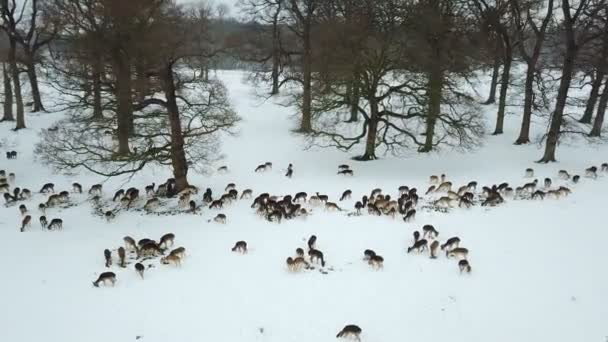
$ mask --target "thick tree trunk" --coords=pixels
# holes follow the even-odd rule
[[[592,87],[590,93],[586,106],[585,111],[579,122],[588,124],[591,123],[592,118],[599,95],[599,91],[602,84],[603,79],[605,75],[602,70],[598,69],[595,73],[595,78],[592,83]]]
[[[16,113],[17,117],[15,130],[26,128],[25,122],[25,118],[24,107],[19,76],[19,70],[17,65],[16,56],[16,43],[13,39],[9,39],[9,47],[8,60],[11,72],[11,77],[13,81],[13,86],[15,102],[17,108]]]
[[[505,57],[503,67],[503,71],[501,77],[501,84],[497,117],[496,126],[493,135],[503,134],[504,121],[508,89],[509,85],[510,77],[510,71],[512,60],[512,53],[510,44],[505,44]]]
[[[498,80],[501,62],[501,61],[500,57],[496,57],[494,60],[493,70],[492,74],[490,92],[488,98],[485,102],[484,104],[491,104],[495,103],[495,100]]]
[[[3,72],[4,90],[4,110],[3,117],[1,121],[14,121],[13,110],[13,95],[10,76],[5,64],[6,63],[2,63]]]
[[[99,120],[103,119],[103,115],[101,99],[101,75],[102,69],[101,71],[102,66],[100,61],[97,60],[92,63],[92,81],[93,103],[93,120]]]
[[[544,156],[538,161],[546,163],[556,161],[555,153],[559,138],[563,119],[563,114],[565,109],[573,72],[576,53],[576,47],[568,46],[566,52],[563,65],[562,72],[555,108],[551,120],[549,131],[547,135]]]
[[[593,137],[600,137],[601,135],[605,113],[608,105],[608,80],[605,85],[599,101],[598,108],[596,116],[593,127],[589,135]]]
[[[378,105],[373,95],[368,99],[370,107],[370,116],[368,122],[367,135],[366,140],[365,151],[364,155],[357,158],[359,160],[366,161],[378,159],[375,154],[378,122]]]
[[[302,118],[299,130],[297,131],[304,133],[312,132],[312,114],[311,110],[312,96],[312,60],[310,31],[311,27],[310,23],[307,23],[304,28],[303,41],[303,54],[302,58],[303,78]]]
[[[119,144],[117,154],[121,156],[127,155],[130,153],[129,142],[129,138],[131,135],[133,122],[132,115],[131,82],[130,67],[127,59],[122,56],[122,53],[118,52],[113,56],[114,60],[114,71],[116,83],[115,88],[115,93],[117,104],[117,131]]]
[[[436,58],[437,58],[436,63],[433,63],[428,78],[429,106],[426,121],[425,144],[419,150],[419,152],[430,152],[433,148],[433,143],[436,121],[441,113],[442,90],[443,86],[443,75],[441,69],[441,64],[438,58],[441,51],[437,51]]]
[[[42,102],[39,88],[39,84],[37,76],[36,65],[33,56],[27,56],[27,63],[26,67],[27,69],[27,73],[29,80],[31,88],[33,100],[33,107],[32,112],[39,112],[45,110]]]
[[[533,90],[535,74],[535,70],[536,60],[529,62],[528,64],[526,74],[525,85],[524,108],[521,127],[519,136],[515,143],[516,145],[527,144],[530,142],[530,132],[531,120],[533,105],[534,94]]]
[[[271,95],[277,95],[279,92],[279,83],[280,61],[280,44],[279,29],[277,21],[276,17],[273,23],[272,59],[272,72],[271,76],[272,80],[272,84]]]
[[[170,124],[171,138],[171,143],[170,147],[171,155],[171,160],[173,169],[173,173],[176,183],[176,189],[178,192],[188,187],[187,172],[188,174],[188,167],[184,149],[184,141],[180,117],[179,109],[177,105],[174,80],[173,77],[173,71],[171,67],[167,67],[164,72],[162,79],[164,91],[166,99],[168,116]]]

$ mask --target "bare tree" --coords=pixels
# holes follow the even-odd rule
[[[579,122],[588,124],[591,123],[596,104],[600,95],[600,89],[608,72],[608,18],[598,17],[598,27],[595,29],[601,31],[600,36],[589,42],[589,46],[585,48],[585,51],[580,53],[585,55],[584,57],[590,64],[592,71],[590,72],[592,80],[591,84],[591,88],[584,113]]]
[[[297,131],[304,133],[308,133],[312,132],[312,79],[313,75],[312,64],[313,54],[311,36],[315,17],[320,4],[320,0],[286,0],[286,8],[289,14],[289,22],[288,26],[293,33],[297,36],[300,42],[300,50],[298,54],[300,58],[300,72],[299,80],[302,85],[301,107],[302,115],[299,127]]]
[[[261,70],[266,71],[265,64],[270,62],[270,69],[271,95],[278,95],[281,82],[281,70],[283,66],[282,58],[281,35],[281,25],[284,25],[285,17],[285,4],[286,0],[240,0],[241,11],[246,15],[263,26],[262,30],[265,34],[268,30],[265,28],[269,26],[271,45],[267,48],[262,48],[260,52],[246,58],[248,60],[254,60],[255,62],[262,63]],[[258,47],[267,45],[265,41],[254,45]],[[267,40],[267,36],[263,34],[262,39]]]
[[[511,9],[517,33],[519,37],[519,51],[522,58],[526,64],[526,71],[524,95],[524,104],[522,122],[519,136],[515,143],[517,145],[530,143],[530,129],[534,98],[534,85],[538,71],[537,66],[541,53],[547,30],[553,17],[554,0],[548,0],[545,7],[544,1],[540,3],[537,1],[527,1],[510,0]],[[546,11],[539,26],[538,19],[539,11]]]
[[[502,53],[502,72],[501,76],[499,100],[496,126],[493,134],[498,135],[503,133],[506,104],[510,78],[511,67],[513,60],[513,51],[515,42],[513,40],[508,19],[510,13],[508,9],[509,5],[508,0],[472,0],[475,6],[479,17],[488,32],[495,32],[500,43],[500,49]]]
[[[42,142],[36,146],[37,157],[59,170],[71,170],[75,168],[83,168],[100,175],[113,176],[135,173],[150,164],[172,165],[178,191],[188,186],[187,174],[191,165],[202,171],[217,158],[220,132],[229,132],[238,119],[228,101],[226,89],[218,80],[205,81],[187,61],[199,51],[195,37],[197,33],[191,24],[194,20],[168,1],[161,4],[151,17],[146,32],[141,34],[137,47],[146,57],[146,74],[153,79],[152,85],[157,84],[162,95],[147,96],[140,102],[127,104],[134,110],[133,117],[134,130],[130,140],[132,151],[127,155],[115,154],[120,142],[113,133],[120,116],[104,114],[102,120],[91,120],[91,116],[82,114],[82,104],[90,106],[90,100],[79,94],[79,82],[90,84],[90,73],[86,70],[79,75],[73,90],[77,104],[66,119],[58,123],[57,129],[42,132]],[[118,96],[114,90],[103,90],[111,98],[103,102],[117,107]],[[113,56],[107,56],[105,69],[113,69]],[[102,75],[100,87],[113,87],[114,82],[105,82]],[[64,75],[71,77],[79,74],[71,72]],[[84,60],[89,61],[90,57],[84,53]],[[126,74],[132,77],[132,69]]]
[[[313,65],[322,71],[317,82],[322,83],[314,94],[315,129],[311,137],[311,144],[319,146],[330,146],[347,151],[361,144],[365,147],[364,153],[356,160],[373,160],[377,158],[376,150],[379,146],[396,155],[413,146],[423,150],[427,147],[450,146],[463,149],[471,148],[479,144],[483,131],[483,126],[479,109],[471,96],[457,90],[457,79],[446,76],[455,70],[448,57],[440,66],[439,85],[428,80],[436,77],[431,70],[430,54],[437,52],[436,48],[428,47],[428,39],[438,39],[432,34],[438,23],[439,30],[445,29],[440,23],[435,22],[411,32],[405,23],[415,15],[429,15],[419,11],[408,14],[408,5],[399,1],[386,0],[377,2],[366,2],[354,11],[354,17],[348,20],[339,15],[323,25],[332,26],[332,35],[322,26],[318,28],[319,37],[315,39],[318,45],[315,56],[320,60]],[[359,123],[339,122],[340,111],[350,111],[352,103],[349,86],[353,81],[351,65],[357,65],[357,87],[360,93],[357,109],[362,118]],[[421,2],[421,9],[433,8],[433,2]],[[430,142],[419,136],[432,130]],[[442,1],[441,6],[451,7],[448,3]],[[455,52],[454,61],[462,58]],[[433,116],[431,125],[428,119],[430,112]],[[441,41],[447,44],[441,47],[450,50],[446,41]],[[455,40],[450,48],[458,44]],[[441,105],[437,109],[437,100]]]
[[[16,125],[15,130],[26,128],[25,120],[25,116],[21,85],[19,77],[19,70],[17,58],[17,49],[18,25],[23,18],[25,4],[20,8],[16,2],[16,0],[0,0],[0,9],[2,17],[2,24],[0,27],[6,33],[8,37],[9,46],[7,60],[10,69],[11,77],[13,84],[13,91],[16,107]]]
[[[562,9],[563,15],[562,24],[564,31],[564,36],[565,50],[563,60],[563,64],[558,92],[556,100],[555,109],[552,114],[548,132],[546,136],[545,150],[543,156],[538,162],[545,163],[556,161],[555,154],[564,121],[564,115],[575,66],[576,59],[581,47],[594,38],[592,31],[596,22],[597,17],[601,12],[605,16],[605,12],[608,7],[605,0],[579,0],[575,2],[568,0],[562,0]]]

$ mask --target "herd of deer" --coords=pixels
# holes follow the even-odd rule
[[[551,178],[545,178],[541,188],[537,178],[513,189],[508,183],[483,187],[481,193],[476,193],[477,182],[472,181],[454,191],[453,185],[445,175],[432,175],[429,180],[431,184],[424,196],[440,194],[439,198],[428,201],[431,206],[437,208],[471,208],[479,200],[482,206],[495,206],[503,203],[505,198],[541,200],[547,198],[559,199],[570,194],[571,190],[565,186],[554,187]],[[251,206],[257,214],[269,221],[274,222],[307,216],[313,209],[304,206],[318,207],[322,205],[326,211],[345,211],[335,202],[331,202],[328,195],[317,193],[310,196],[305,192],[299,192],[294,195],[275,196],[265,192],[255,197]],[[376,216],[386,215],[394,218],[399,214],[406,223],[414,220],[420,197],[416,188],[403,185],[398,188],[398,195],[394,198],[378,187],[354,203],[354,209],[348,216],[360,216],[366,208],[368,214]],[[174,243],[175,235],[171,233],[162,236],[158,243],[154,240],[146,238],[137,241],[127,235],[123,240],[125,244],[117,249],[118,266],[127,267],[127,258],[137,260],[133,268],[143,279],[146,268],[142,262],[160,256],[160,263],[180,266],[185,254],[185,248],[179,247],[165,253]],[[469,249],[460,247],[460,237],[452,237],[441,243],[438,239],[439,232],[431,224],[422,226],[422,237],[419,231],[413,232],[413,244],[407,248],[407,253],[428,251],[430,258],[436,259],[440,250],[445,251],[446,258],[457,258],[460,272],[471,273],[471,267],[468,260]],[[177,198],[179,207],[194,213],[201,208],[193,198],[200,191],[192,185],[178,193],[174,179],[169,179],[157,187],[154,183],[145,187],[146,200],[142,210],[153,212],[162,205],[160,198]],[[48,195],[48,199],[37,207],[42,214],[39,219],[42,229],[54,230],[63,228],[63,221],[56,217],[49,222],[45,216],[48,209],[62,206],[70,201],[70,191],[55,192],[54,183],[43,184],[39,192]],[[295,272],[312,268],[311,264],[319,263],[324,268],[326,263],[323,253],[316,248],[317,237],[313,234],[308,240],[308,261],[303,248],[297,248],[295,255],[287,258],[286,262],[288,271]],[[245,189],[239,194],[234,183],[229,183],[220,197],[214,197],[211,189],[207,188],[202,197],[202,204],[210,209],[221,209],[232,202],[253,197],[253,190]],[[0,170],[0,189],[8,206],[31,199],[32,191],[9,186],[15,183],[15,174]],[[140,191],[136,188],[117,190],[111,200],[124,209],[135,209],[140,199]],[[89,199],[103,214],[109,222],[115,217],[116,210],[102,210],[102,184],[95,184],[88,189]],[[383,269],[385,258],[368,248],[364,253],[364,260],[375,270]],[[358,339],[362,329],[355,325],[347,325],[336,336]],[[115,285],[116,273],[109,271],[101,273],[93,285],[98,287],[100,283]],[[31,226],[31,216],[25,204],[19,204],[19,210],[22,217],[21,232]],[[565,170],[559,170],[557,178],[577,184],[580,180],[580,175],[572,175]],[[247,253],[247,242],[238,240],[232,248],[232,252]],[[598,178],[598,167],[593,166],[585,169],[585,177]],[[111,267],[113,263],[112,252],[107,248],[104,252],[105,267]],[[341,175],[352,176],[353,172],[348,165],[340,165],[337,173]],[[254,172],[265,172],[272,169],[272,162],[267,162],[256,167]],[[351,199],[353,192],[347,188],[339,198],[340,202]],[[212,220],[218,223],[227,223],[226,214],[219,213]],[[82,193],[84,188],[78,183],[72,183],[72,193]],[[293,177],[293,165],[289,164],[285,177]],[[527,169],[524,177],[534,178],[534,169]],[[602,163],[599,172],[608,172],[608,163]],[[16,151],[7,152],[7,158],[14,159],[17,155]],[[228,168],[224,166],[217,170],[221,173],[228,173]]]
[[[143,262],[160,256],[160,264],[180,266],[182,261],[186,255],[186,249],[183,247],[174,248],[165,256],[165,252],[174,246],[175,236],[173,233],[168,233],[160,237],[158,242],[148,238],[141,239],[136,243],[135,239],[129,236],[123,238],[124,245],[117,249],[118,260],[119,260],[118,266],[124,268],[128,265],[127,259],[133,259],[137,261],[134,266],[135,270],[143,280],[145,268]],[[101,283],[114,286],[117,280],[115,272],[108,271],[100,274],[93,284],[96,288]],[[112,252],[108,249],[104,249],[104,257],[105,267],[109,269],[113,264]],[[148,269],[155,266],[152,264],[148,264]]]

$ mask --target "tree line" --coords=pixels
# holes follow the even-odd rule
[[[550,115],[550,124],[542,140],[546,148],[540,162],[556,161],[556,149],[562,136],[576,134],[590,138],[601,138],[608,91],[605,85],[608,59],[608,3],[604,0],[336,0],[240,0],[240,8],[246,18],[260,25],[249,45],[242,52],[243,58],[262,64],[254,70],[256,80],[270,84],[269,95],[276,95],[282,87],[288,93],[297,89],[293,96],[300,109],[301,117],[298,131],[309,134],[313,143],[349,150],[364,141],[366,148],[361,160],[375,159],[376,148],[394,151],[415,147],[420,152],[428,152],[446,146],[468,149],[476,147],[484,134],[479,105],[464,89],[481,70],[492,69],[490,93],[484,104],[498,103],[493,135],[502,135],[510,93],[522,93],[523,102],[515,108],[522,113],[520,133],[514,142],[517,146],[531,143],[530,129],[533,116]],[[567,108],[575,101],[586,106],[583,116],[575,119]],[[578,99],[571,89],[590,84],[588,98]],[[513,65],[523,65],[525,69],[524,81],[514,80]],[[337,120],[336,113],[347,112],[346,124]]]
[[[0,28],[5,40],[2,47],[4,111],[2,121],[15,121],[15,131],[26,127],[25,113],[44,111],[48,106],[40,91],[39,73],[58,95],[53,98],[53,107],[66,111],[66,117],[42,133],[35,152],[42,161],[60,170],[83,168],[104,176],[131,174],[153,163],[171,166],[179,190],[188,186],[187,176],[189,168],[204,168],[219,156],[219,133],[230,133],[239,119],[229,102],[226,89],[220,80],[209,76],[209,70],[229,61],[249,70],[254,81],[268,88],[264,96],[279,96],[299,111],[297,132],[306,135],[309,144],[348,151],[364,145],[360,160],[375,160],[379,150],[399,154],[413,149],[423,154],[443,148],[472,150],[481,144],[486,134],[482,106],[496,103],[495,135],[502,135],[508,107],[521,112],[521,128],[514,145],[533,143],[530,131],[534,116],[547,117],[549,124],[542,140],[546,148],[540,162],[555,162],[557,145],[566,136],[575,134],[594,140],[603,139],[603,121],[608,101],[608,0],[239,0],[240,21],[226,17],[226,7],[203,4],[188,7],[169,0],[0,0]],[[491,71],[489,95],[484,104],[479,102],[475,82],[485,70]],[[32,101],[24,100],[21,74],[26,74]],[[585,107],[580,118],[572,114],[573,107]],[[522,81],[515,76],[518,66],[525,69]],[[584,99],[575,88],[589,89]],[[521,104],[513,104],[514,93],[521,96]]]

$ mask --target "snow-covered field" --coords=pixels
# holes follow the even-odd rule
[[[72,194],[73,208],[48,210],[47,218],[61,217],[65,223],[63,231],[43,231],[39,228],[37,205],[47,197],[39,193],[26,203],[33,217],[32,227],[20,234],[21,216],[16,206],[0,208],[0,229],[2,272],[0,287],[0,341],[20,342],[43,341],[71,342],[142,341],[314,342],[335,341],[335,334],[346,324],[360,325],[364,342],[410,341],[586,341],[605,341],[608,335],[608,294],[606,203],[608,191],[608,174],[573,185],[557,179],[559,168],[582,174],[585,168],[608,161],[606,146],[559,146],[557,164],[539,165],[532,163],[542,155],[537,146],[513,147],[520,118],[507,116],[506,135],[487,138],[486,146],[473,153],[412,154],[402,160],[387,156],[375,162],[351,162],[350,155],[332,150],[304,150],[301,137],[290,134],[292,110],[253,97],[240,72],[223,72],[218,75],[228,86],[231,98],[241,118],[238,136],[225,138],[223,150],[229,174],[191,175],[190,183],[220,195],[227,183],[234,182],[239,190],[252,187],[255,195],[264,192],[281,195],[303,191],[325,193],[336,203],[344,190],[353,189],[353,199],[338,203],[350,212],[355,201],[378,186],[394,197],[400,185],[414,186],[425,192],[429,175],[445,173],[457,187],[475,179],[481,186],[508,182],[516,186],[530,180],[523,178],[525,168],[533,167],[539,180],[548,177],[574,191],[566,199],[537,201],[511,200],[496,208],[453,209],[448,213],[419,210],[414,222],[364,215],[358,218],[313,207],[312,216],[276,224],[263,220],[250,208],[251,200],[240,201],[221,210],[229,217],[226,226],[207,222],[219,212],[205,208],[200,215],[159,216],[120,212],[111,224],[95,214],[85,195]],[[44,183],[54,182],[57,190],[71,190],[72,182],[79,181],[85,188],[103,181],[106,199],[119,188],[142,187],[171,177],[170,169],[148,170],[125,184],[126,179],[105,179],[84,173],[72,176],[54,175],[50,169],[35,162],[32,152],[39,129],[51,126],[59,114],[29,115],[29,129],[14,133],[11,124],[0,123],[0,140],[3,144],[0,168],[17,174],[15,185],[37,191]],[[118,278],[117,286],[96,288],[91,285],[104,268],[103,249],[117,250],[124,236],[157,239],[168,231],[176,234],[176,245],[185,247],[188,255],[180,268],[154,263],[142,281],[134,271],[133,262],[126,268],[112,267]],[[456,235],[470,251],[471,275],[460,275],[456,261],[442,255],[434,261],[425,254],[406,254],[414,230],[420,230],[423,224],[434,224],[441,241]],[[325,253],[327,275],[315,270],[289,274],[284,261],[299,247],[304,248],[311,233],[318,237],[317,247]],[[373,249],[385,258],[383,271],[374,271],[362,259],[364,249]],[[237,240],[246,240],[250,250],[245,256],[230,251]],[[337,165],[348,162],[356,174],[352,177],[337,176]],[[254,173],[255,166],[270,160],[275,167],[268,173]],[[18,150],[18,160],[5,160],[4,150]],[[290,180],[283,175],[288,164],[294,163],[294,177]],[[489,122],[494,119],[495,107],[488,107]],[[534,130],[539,133],[546,127],[540,121]]]

